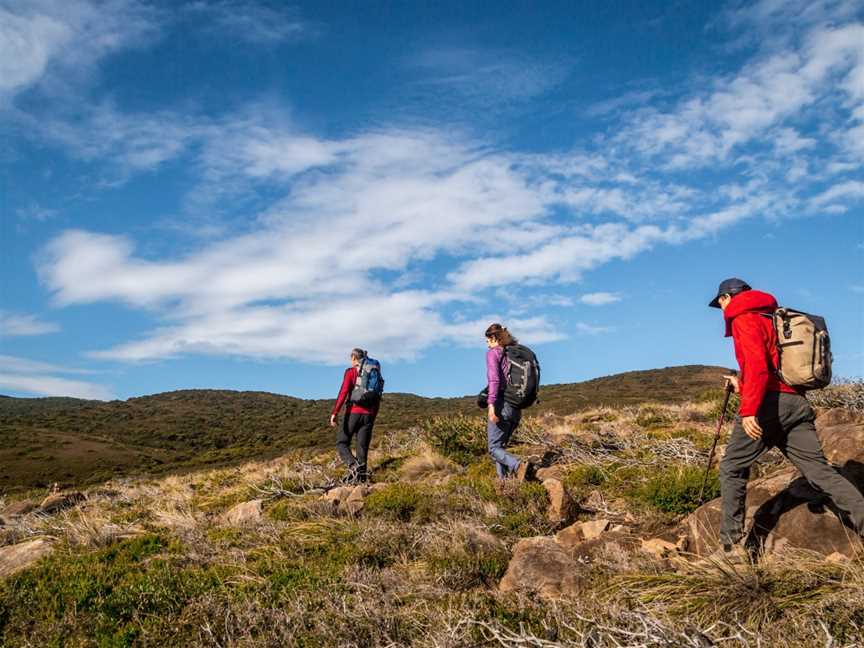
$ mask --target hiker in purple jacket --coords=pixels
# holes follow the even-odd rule
[[[504,350],[506,346],[518,342],[507,329],[494,322],[485,332],[488,349],[486,356],[486,361],[488,388],[487,405],[488,413],[487,436],[489,452],[496,464],[496,471],[499,478],[504,478],[514,473],[521,482],[530,479],[534,467],[528,460],[521,460],[505,450],[521,419],[521,411],[503,399],[508,363]]]

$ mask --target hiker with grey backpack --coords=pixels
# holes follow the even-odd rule
[[[709,306],[722,309],[726,327],[726,337],[732,337],[740,375],[726,377],[733,390],[740,395],[740,408],[720,466],[722,513],[720,539],[725,556],[734,561],[749,560],[749,549],[740,545],[744,535],[745,498],[750,468],[770,447],[777,447],[796,467],[813,487],[827,495],[855,530],[864,536],[864,496],[827,461],[814,426],[815,414],[804,394],[808,390],[827,386],[831,380],[831,350],[824,318],[786,308],[779,308],[774,296],[753,289],[743,280],[732,278],[723,281]]]
[[[488,349],[486,355],[487,387],[478,398],[478,405],[487,409],[487,434],[488,450],[495,463],[497,475],[501,480],[512,475],[522,482],[534,478],[534,465],[529,461],[517,458],[505,450],[519,424],[523,409],[532,405],[537,399],[540,377],[540,366],[534,353],[517,341],[504,326],[494,322],[485,332]]]
[[[330,425],[337,428],[339,412],[345,407],[345,414],[337,433],[336,447],[340,458],[348,469],[342,479],[343,483],[365,483],[369,481],[369,472],[367,464],[368,452],[375,420],[379,410],[384,387],[384,381],[379,362],[369,357],[367,352],[359,348],[354,348],[350,356],[351,366],[345,370],[341,387],[330,418]],[[356,436],[356,456],[351,451],[351,442]]]

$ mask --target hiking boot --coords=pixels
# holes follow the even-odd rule
[[[516,471],[516,478],[519,482],[523,482],[536,480],[536,468],[532,462],[523,459],[520,463]]]

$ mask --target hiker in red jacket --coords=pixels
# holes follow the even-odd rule
[[[720,479],[722,503],[720,538],[724,551],[746,559],[748,553],[738,544],[743,537],[746,488],[751,466],[769,448],[776,447],[794,464],[813,487],[829,496],[836,506],[860,534],[864,533],[864,496],[827,461],[816,433],[813,410],[804,395],[781,381],[777,374],[779,354],[775,328],[769,315],[779,306],[770,294],[752,289],[743,280],[732,278],[721,282],[717,295],[708,305],[722,309],[726,327],[726,337],[733,337],[735,353],[740,369],[740,377],[725,376],[740,396],[740,409],[720,466]]]
[[[366,356],[366,351],[356,348],[351,351],[350,361],[352,366],[345,370],[341,387],[330,418],[330,426],[337,427],[339,411],[345,406],[345,415],[337,433],[336,445],[339,456],[348,469],[342,481],[346,483],[368,482],[367,458],[373,427],[380,403],[376,402],[373,406],[367,408],[351,401],[350,397],[358,378],[358,368]],[[351,451],[351,440],[356,435],[356,457]]]

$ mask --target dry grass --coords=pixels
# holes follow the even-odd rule
[[[510,483],[497,487],[489,458],[474,453],[475,423],[459,420],[455,426],[438,423],[466,465],[460,466],[427,446],[419,429],[393,433],[379,440],[373,462],[386,486],[377,508],[355,517],[338,515],[317,489],[341,472],[332,452],[315,456],[292,454],[272,460],[154,480],[116,480],[89,492],[85,504],[54,517],[26,516],[0,529],[0,545],[40,534],[59,539],[56,558],[0,585],[0,643],[11,646],[65,644],[86,646],[191,645],[228,647],[277,646],[413,646],[443,648],[492,646],[629,648],[644,647],[771,646],[861,647],[864,624],[864,567],[860,560],[834,565],[804,554],[787,553],[782,561],[733,569],[727,565],[691,564],[677,571],[623,546],[598,552],[578,600],[550,602],[526,594],[504,595],[496,590],[514,542],[524,535],[551,532],[545,520],[546,495],[541,486]],[[689,405],[600,408],[570,416],[526,418],[515,453],[535,453],[559,464],[576,497],[590,495],[603,514],[646,521],[647,513],[625,493],[664,471],[692,471],[703,459],[713,431],[710,402]],[[248,528],[219,526],[217,517],[234,503],[255,497],[266,498],[264,520]],[[473,435],[467,444],[457,435]]]

